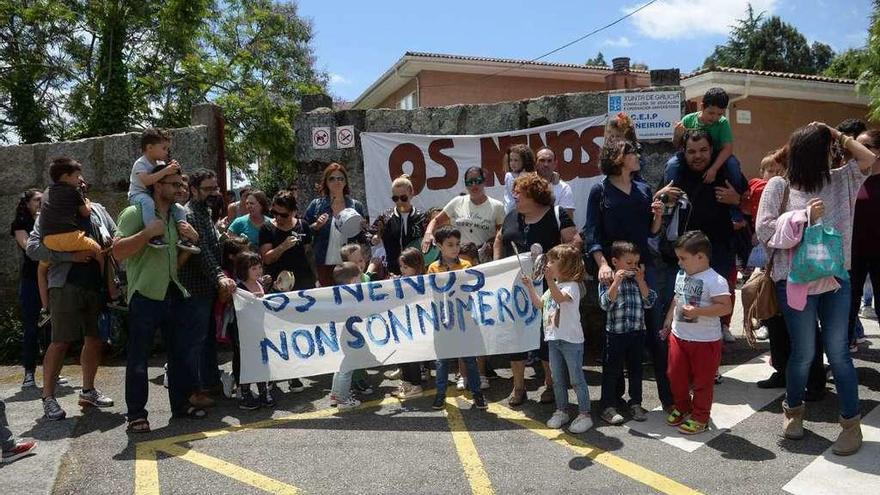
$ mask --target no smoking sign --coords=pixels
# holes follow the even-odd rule
[[[354,148],[355,142],[355,133],[353,125],[348,125],[346,126],[341,126],[336,128],[336,145],[338,149]]]

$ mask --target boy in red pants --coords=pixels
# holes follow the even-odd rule
[[[671,426],[677,426],[679,431],[685,434],[696,434],[706,430],[712,405],[715,373],[720,364],[722,341],[721,323],[720,318],[731,313],[732,309],[729,286],[725,278],[710,268],[711,242],[701,231],[688,231],[678,239],[675,250],[681,270],[676,278],[674,300],[667,315],[663,330],[665,335],[669,335],[669,360],[667,372],[676,406],[665,421]]]

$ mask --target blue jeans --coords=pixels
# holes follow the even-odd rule
[[[477,364],[476,357],[463,357],[467,372],[467,381],[468,389],[476,394],[481,393],[480,386],[480,376]],[[446,392],[448,384],[449,365],[452,359],[436,360],[436,393],[440,396],[444,396]]]
[[[5,403],[0,399],[0,448],[3,452],[12,450],[15,446],[16,440],[8,426],[5,410]]]
[[[646,277],[649,287],[654,288],[658,296],[653,307],[646,311],[646,323],[645,346],[650,349],[658,391],[658,396],[663,407],[671,406],[674,402],[667,373],[668,363],[668,341],[661,339],[659,334],[673,296],[675,279],[679,269],[677,264],[670,265],[658,261],[656,266],[647,269]],[[618,398],[622,398],[624,391],[623,375],[618,378]]]
[[[776,282],[777,296],[789,333],[791,344],[791,352],[786,372],[786,402],[791,408],[802,405],[811,363],[814,357],[816,342],[816,325],[817,317],[821,327],[821,336],[826,355],[830,363],[840,404],[840,415],[847,420],[859,414],[858,380],[849,350],[848,339],[848,320],[851,292],[850,282],[838,279],[841,286],[839,290],[817,295],[808,295],[806,306],[802,312],[788,307],[786,292],[786,280]]]
[[[41,307],[37,280],[21,279],[19,287],[19,298],[21,306],[21,312],[23,332],[22,343],[22,364],[26,373],[31,373],[35,372],[38,353],[39,355],[39,329],[37,324]]]
[[[131,196],[129,199],[130,204],[135,205],[141,205],[142,209],[142,218],[145,226],[157,219],[155,212],[155,203],[151,195],[146,193],[138,193]],[[175,203],[171,207],[172,216],[177,223],[186,221],[186,210],[181,206]]]
[[[220,385],[213,311],[213,307],[215,299],[213,296],[191,296],[190,303],[193,309],[192,315],[196,340],[194,344],[199,348],[199,386],[203,391]]]
[[[334,373],[332,378],[331,393],[338,401],[343,402],[348,400],[351,395],[351,383],[353,374],[355,370],[350,370],[346,371],[342,371]]]
[[[566,378],[566,371],[577,396],[579,411],[585,414],[590,412],[590,397],[582,367],[584,347],[584,343],[573,343],[562,340],[549,340],[548,344],[550,368],[554,379],[553,386],[557,410],[565,411],[569,405],[568,398],[568,386]]]
[[[148,414],[145,408],[148,398],[148,380],[147,369],[156,327],[161,330],[167,353],[169,385],[168,392],[172,414],[185,413],[189,406],[189,397],[197,388],[198,378],[199,348],[197,344],[202,337],[192,325],[193,306],[189,299],[183,297],[176,287],[170,286],[164,300],[152,300],[136,292],[129,302],[129,328],[125,384],[125,393],[128,420],[146,419]]]
[[[601,407],[602,411],[608,407],[615,407],[622,396],[620,384],[623,380],[623,370],[625,365],[627,371],[629,383],[629,405],[640,405],[642,401],[642,351],[645,344],[645,338],[646,332],[642,331],[619,334],[605,332],[606,340],[602,370],[602,384]]]

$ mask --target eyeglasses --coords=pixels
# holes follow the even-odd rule
[[[333,181],[344,183],[347,179],[343,176],[331,176],[326,180],[329,182],[335,182]]]
[[[465,182],[464,182],[466,186],[479,185],[484,183],[484,178],[482,177],[474,177],[476,178],[466,179],[465,178]]]
[[[641,144],[635,144],[627,140],[624,145],[624,154],[641,154]]]
[[[184,189],[188,186],[187,185],[186,183],[182,181],[178,182],[174,181],[176,182],[159,181],[159,183],[167,185],[169,185],[176,188],[177,189]]]
[[[274,210],[270,210],[270,212],[274,217],[283,218],[289,218],[291,215],[291,213],[282,213],[278,211],[273,209]]]
[[[404,202],[408,202],[410,196],[406,195],[392,195],[390,199],[394,202],[399,202],[397,201]]]

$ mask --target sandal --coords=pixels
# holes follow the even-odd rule
[[[679,411],[677,409],[673,408],[666,418],[666,424],[673,427],[678,426],[685,422],[685,415]]]
[[[140,418],[128,422],[126,432],[131,433],[146,433],[151,432],[149,422],[144,418]]]
[[[206,417],[207,413],[204,409],[193,406],[189,406],[184,412],[176,413],[171,416],[177,418],[202,419]]]
[[[707,430],[707,423],[702,423],[690,418],[685,421],[678,426],[678,431],[684,434],[691,435],[701,433]]]
[[[526,399],[526,390],[518,390],[514,389],[508,399],[509,406],[514,407],[522,405]]]

